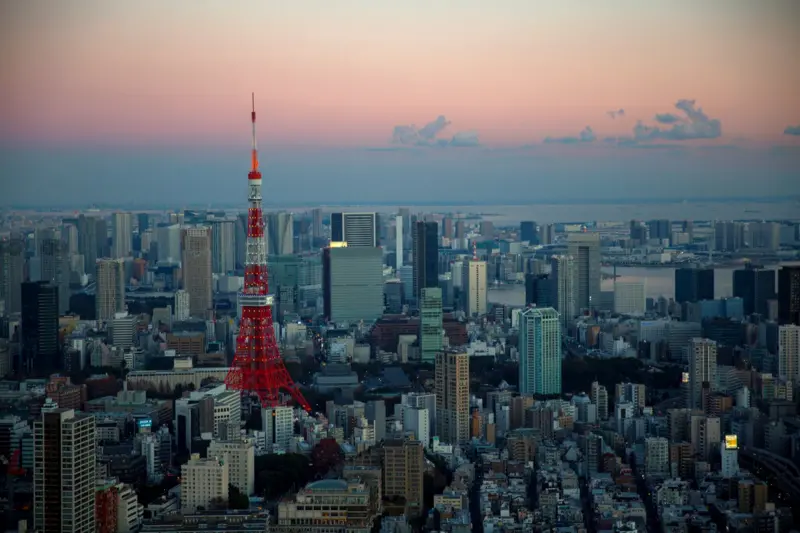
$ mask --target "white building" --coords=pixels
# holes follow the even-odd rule
[[[130,533],[139,531],[143,517],[144,508],[138,501],[138,497],[134,488],[130,485],[121,482],[117,486],[117,533]]]
[[[175,292],[174,299],[174,308],[175,310],[174,317],[176,321],[184,321],[189,319],[190,315],[189,293],[182,289]]]
[[[294,424],[293,409],[289,407],[274,407],[270,408],[262,409],[262,427],[265,434],[265,441],[262,446],[271,452],[280,451],[288,451],[294,431]]]
[[[427,448],[430,446],[430,418],[428,409],[424,408],[404,406],[403,411],[403,423],[404,431],[413,433],[417,440],[423,443],[424,447]]]
[[[732,478],[737,476],[739,472],[738,457],[738,437],[735,435],[726,435],[724,439],[720,443],[721,467],[721,473],[724,478]]]
[[[237,440],[225,441],[213,440],[208,449],[208,455],[223,458],[228,467],[229,483],[236,487],[244,494],[249,496],[254,493],[255,471],[255,441],[251,438],[241,438]]]
[[[192,454],[189,462],[181,466],[181,507],[184,514],[195,513],[200,506],[208,510],[215,501],[227,501],[229,496],[229,473],[227,463],[221,458],[216,457],[200,458],[200,454]]]
[[[645,438],[645,474],[648,476],[669,476],[670,470],[669,443],[668,439],[661,437]]]
[[[126,258],[132,255],[133,248],[132,241],[133,226],[131,213],[123,212],[112,213],[111,219],[112,231],[112,258]]]
[[[616,313],[630,315],[635,315],[644,314],[646,307],[646,289],[644,281],[616,281],[614,285],[614,309]]]

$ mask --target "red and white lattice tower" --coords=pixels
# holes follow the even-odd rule
[[[268,283],[266,245],[264,237],[264,221],[262,209],[262,176],[259,169],[255,129],[256,119],[253,94],[252,127],[252,146],[251,169],[248,175],[249,201],[246,248],[246,260],[244,286],[238,298],[241,311],[240,324],[236,347],[236,354],[225,380],[227,388],[240,391],[244,394],[258,396],[263,407],[282,406],[281,391],[286,391],[305,411],[311,411],[310,406],[290,376],[281,357],[274,334],[272,312],[273,296],[269,294]]]

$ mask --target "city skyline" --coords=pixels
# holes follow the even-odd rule
[[[800,101],[793,93],[800,80],[795,51],[800,43],[790,27],[799,10],[789,3],[711,2],[619,2],[573,10],[566,4],[512,1],[496,7],[482,2],[378,4],[352,1],[331,5],[307,1],[278,6],[258,2],[195,4],[143,2],[134,10],[118,4],[86,0],[56,10],[44,2],[26,2],[8,10],[12,23],[1,38],[9,51],[7,97],[0,105],[0,145],[6,176],[23,176],[7,194],[4,203],[109,202],[122,195],[141,203],[154,194],[183,195],[188,202],[234,201],[241,196],[237,179],[246,169],[249,93],[255,90],[266,189],[276,202],[343,201],[359,195],[369,202],[457,194],[457,201],[559,200],[585,190],[586,198],[800,194],[796,170],[800,156]]]

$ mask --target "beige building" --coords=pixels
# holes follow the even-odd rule
[[[470,316],[481,316],[486,314],[487,310],[487,262],[478,260],[470,260],[468,264],[467,293],[467,311]]]
[[[42,413],[41,418],[34,423],[34,476],[33,481],[34,503],[34,527],[36,531],[55,532],[93,533],[95,529],[95,454],[96,428],[94,415],[76,414],[73,409],[53,409]]]
[[[712,391],[717,389],[717,343],[713,340],[702,338],[694,338],[690,340],[688,349],[689,367],[689,407],[696,409],[702,407],[702,391],[704,383],[708,383]]]
[[[242,438],[237,440],[223,441],[213,440],[208,449],[208,456],[222,457],[227,464],[229,472],[228,476],[230,484],[236,487],[244,494],[248,496],[254,494],[255,470],[255,442],[253,438]]]
[[[190,315],[196,317],[205,317],[208,310],[212,308],[212,269],[211,246],[211,230],[207,227],[185,228],[182,233],[182,265],[183,287],[189,295],[189,307]]]
[[[224,505],[223,502],[227,502],[229,495],[229,472],[228,465],[223,458],[211,456],[204,459],[197,454],[192,454],[189,462],[181,466],[181,510],[184,514],[197,512],[199,507],[207,510],[216,505]]]
[[[98,259],[96,265],[96,320],[103,322],[112,320],[116,314],[125,311],[125,288],[126,284],[124,262],[120,259]]]
[[[278,506],[277,526],[271,529],[276,533],[370,533],[375,521],[379,517],[380,503],[368,484],[356,478],[347,480],[337,479],[328,479],[310,483],[298,492],[292,500],[280,502]]]
[[[437,354],[435,364],[436,406],[437,434],[441,442],[449,444],[457,444],[469,441],[469,356],[465,353],[447,351]]]

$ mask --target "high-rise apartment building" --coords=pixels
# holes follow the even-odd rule
[[[212,440],[207,452],[208,456],[223,458],[228,467],[229,483],[240,490],[244,494],[249,496],[254,494],[255,470],[255,442],[253,438],[240,438],[232,440]]]
[[[95,496],[96,432],[95,419],[92,415],[77,414],[71,409],[54,409],[42,413],[40,418],[34,422],[34,476],[33,480],[34,502],[34,527],[38,532],[95,533]]]
[[[644,314],[646,307],[646,291],[645,280],[641,281],[615,281],[614,286],[614,309],[616,313],[628,315]]]
[[[324,312],[328,320],[338,323],[356,323],[360,321],[372,322],[383,314],[384,305],[383,296],[383,268],[382,249],[375,247],[352,247],[348,246],[326,248],[323,252],[323,290]]]
[[[404,263],[404,234],[403,217],[399,215],[395,217],[395,245],[396,267],[397,270],[402,267]]]
[[[670,473],[669,446],[669,439],[662,437],[650,437],[645,439],[645,475],[649,477],[652,476],[661,476],[668,477]]]
[[[123,212],[116,212],[111,215],[112,237],[111,249],[113,258],[125,258],[132,255],[133,247],[132,239],[133,235],[133,217],[131,213]]]
[[[176,224],[159,224],[156,230],[157,254],[157,260],[161,262],[175,261],[179,261],[181,257],[181,227]]]
[[[120,259],[98,259],[96,263],[96,320],[103,322],[112,320],[115,314],[125,311],[125,290],[126,284],[124,262]]]
[[[469,356],[465,353],[460,353],[453,350],[436,354],[435,371],[437,435],[443,443],[457,444],[469,441]]]
[[[800,325],[793,325],[779,325],[778,338],[778,375],[792,381],[795,384],[800,383]]]
[[[793,324],[800,325],[800,266],[794,265],[787,265],[780,268],[778,272],[778,318],[780,324]]]
[[[274,453],[279,451],[286,452],[290,451],[291,441],[294,431],[294,424],[293,411],[291,407],[273,407],[262,409],[262,427],[266,437],[265,448]]]
[[[211,229],[211,241],[212,273],[225,274],[235,271],[236,265],[236,218],[226,218],[224,219],[213,219],[209,221]]]
[[[229,496],[229,471],[228,466],[222,457],[215,457],[201,458],[199,454],[192,454],[189,462],[181,466],[181,511],[187,514],[196,512],[199,508],[210,509],[215,502],[227,501]]]
[[[418,303],[421,298],[421,292],[423,288],[438,287],[438,257],[439,243],[438,226],[436,222],[417,221],[414,225],[412,233],[413,261],[413,288],[415,297]]]
[[[18,238],[12,238],[12,239],[0,241],[0,300],[5,300],[5,308],[7,313],[17,313],[21,311],[21,304],[22,300],[21,289],[22,282],[24,281],[25,259],[25,244],[23,240]]]
[[[670,220],[660,219],[658,220],[652,220],[647,223],[648,230],[650,239],[655,239],[661,241],[671,239],[671,224]]]
[[[421,359],[423,363],[434,363],[436,354],[442,350],[442,326],[443,317],[442,306],[442,292],[440,288],[435,287],[422,288],[420,303],[420,332],[419,339]]]
[[[554,307],[559,313],[562,326],[562,331],[566,331],[567,324],[574,319],[577,314],[576,301],[577,296],[576,289],[576,273],[575,262],[572,256],[553,256],[551,259],[551,281],[554,293],[552,297],[555,303]]]
[[[739,222],[716,222],[714,226],[714,239],[715,245],[713,250],[717,251],[734,252],[742,248],[745,242],[745,227],[743,223]]]
[[[487,265],[486,261],[475,259],[468,261],[467,270],[467,311],[470,316],[482,316],[486,314],[487,310],[488,283],[487,278]]]
[[[181,289],[174,292],[174,317],[176,321],[187,321],[190,317],[190,300],[189,293],[186,291]]]
[[[211,246],[211,230],[207,227],[193,227],[184,229],[182,233],[182,240],[183,258],[182,263],[183,287],[189,294],[191,316],[200,317],[205,317],[207,312],[213,307]]]
[[[605,386],[596,381],[591,384],[590,391],[590,396],[591,402],[597,406],[597,417],[601,420],[607,420],[609,412],[608,396],[608,392]]]
[[[574,258],[575,266],[575,302],[576,310],[596,308],[600,304],[601,272],[601,248],[600,237],[598,233],[571,233],[568,239],[568,253]]]
[[[22,286],[21,337],[20,366],[16,369],[28,374],[34,372],[44,374],[61,370],[63,366],[60,356],[60,347],[58,335],[59,326],[58,299],[58,288],[46,282],[24,282]]]
[[[411,432],[418,441],[422,442],[424,447],[427,448],[430,446],[430,414],[427,408],[417,407],[403,406],[403,429],[407,432]]]
[[[561,326],[558,312],[552,308],[528,308],[521,313],[519,331],[519,389],[521,394],[531,394],[552,395],[561,394]]]
[[[379,246],[379,221],[377,213],[343,213],[339,212],[331,214],[331,243],[337,243],[346,242],[348,247],[364,247],[373,248]]]
[[[693,302],[704,300],[712,300],[715,298],[714,273],[714,268],[685,267],[675,269],[675,299],[676,303]]]
[[[717,386],[717,343],[712,340],[704,338],[694,338],[690,340],[688,352],[689,362],[689,407],[697,409],[701,408],[702,404],[702,392],[705,382],[711,390],[716,390]]]
[[[265,234],[267,243],[267,256],[290,255],[294,253],[294,233],[293,214],[286,212],[277,212],[275,213],[268,213],[265,217],[266,230]]]
[[[97,232],[98,226],[96,218],[80,215],[76,222],[78,233],[78,251],[81,256],[83,254],[85,265],[93,265],[96,261],[98,257],[105,257],[102,255],[98,255],[98,251],[100,239]]]

